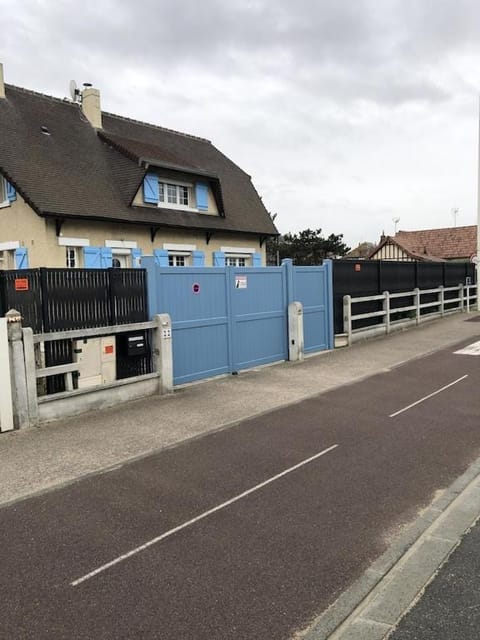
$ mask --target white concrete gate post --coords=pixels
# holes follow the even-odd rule
[[[12,392],[11,377],[11,371],[9,349],[7,326],[7,322],[6,318],[0,318],[0,432],[10,431],[14,429],[13,416]]]

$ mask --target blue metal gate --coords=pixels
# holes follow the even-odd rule
[[[288,350],[287,319],[285,311],[288,305],[287,298],[286,281],[283,267],[247,268],[240,269],[232,267],[226,269],[230,285],[231,297],[232,353],[232,370],[239,370],[268,363],[287,359]]]
[[[311,353],[332,348],[334,344],[333,315],[332,300],[333,296],[332,287],[332,261],[325,261],[321,267],[293,267],[293,300],[301,302],[303,306],[304,330],[304,353]]]
[[[219,267],[208,268],[202,267],[159,267],[151,257],[141,259],[148,273],[149,314],[168,313],[172,319],[174,384],[179,384],[288,359],[288,303],[296,299],[304,304],[305,350],[310,352],[331,348],[333,344],[329,319],[331,315],[331,266],[296,268],[288,260],[280,267],[251,268]]]

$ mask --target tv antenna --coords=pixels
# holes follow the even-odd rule
[[[459,213],[459,209],[457,206],[456,208],[452,208],[451,211],[454,221],[454,227],[458,226],[457,225],[457,217]]]
[[[394,227],[394,232],[396,236],[397,231],[397,227],[399,220],[400,222],[400,217],[396,216],[397,217],[393,217],[392,220],[393,221],[395,226]]]
[[[81,97],[81,93],[77,86],[75,80],[71,80],[69,84],[69,88],[71,100],[75,103],[80,102]]]

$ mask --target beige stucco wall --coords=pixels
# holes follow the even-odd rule
[[[0,242],[19,242],[21,247],[25,247],[28,251],[29,266],[41,266],[43,262],[49,254],[50,244],[45,219],[37,215],[17,192],[17,199],[9,206],[0,209]]]
[[[75,220],[65,220],[60,233],[63,238],[82,238],[88,240],[91,247],[105,246],[107,240],[119,240],[135,242],[144,255],[152,255],[154,249],[163,249],[165,243],[195,245],[196,250],[205,252],[205,266],[213,266],[213,252],[220,251],[221,247],[253,248],[258,253],[262,253],[262,261],[265,265],[266,256],[265,245],[260,249],[259,238],[255,235],[230,233],[214,234],[207,245],[205,232],[170,229],[159,229],[152,244],[149,226]],[[28,250],[29,264],[30,268],[43,266],[54,267],[65,267],[65,246],[60,246],[56,233],[54,220],[39,217],[17,193],[17,199],[11,206],[0,209],[0,242],[17,242]],[[81,248],[78,252],[82,258]],[[79,266],[83,266],[82,261]]]

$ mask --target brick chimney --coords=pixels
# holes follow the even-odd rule
[[[3,65],[4,64],[0,63],[0,99],[5,99],[5,91],[4,80],[3,69]]]
[[[94,87],[87,86],[82,92],[82,110],[84,114],[94,128],[98,129],[102,129],[102,118],[100,100],[100,91]]]

